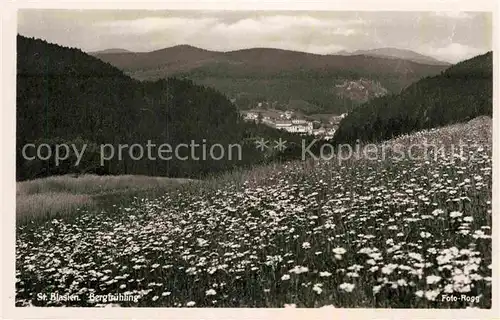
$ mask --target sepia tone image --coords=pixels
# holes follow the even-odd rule
[[[330,308],[492,308],[492,146],[493,84],[492,12],[472,12],[102,10],[21,9],[17,17],[16,148],[16,243],[15,306],[26,307]]]

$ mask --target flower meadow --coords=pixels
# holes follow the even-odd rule
[[[118,205],[98,211],[82,211],[77,215],[23,224],[17,227],[16,260],[16,306],[23,306],[248,307],[425,308],[490,308],[492,287],[491,119],[477,119],[467,123],[424,131],[390,140],[385,144],[417,142],[424,139],[447,147],[459,139],[468,144],[464,155],[447,149],[433,159],[368,161],[360,159],[338,165],[335,161],[294,162],[278,165],[269,170],[249,171],[240,184],[221,180],[217,188],[204,188],[203,182],[184,186],[155,199],[137,198],[128,205]],[[108,302],[89,300],[89,295],[136,295],[137,301]],[[39,293],[55,293],[80,297],[71,301],[38,299]],[[477,298],[466,301],[443,301],[442,295],[464,295]]]

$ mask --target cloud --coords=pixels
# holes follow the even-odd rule
[[[368,23],[364,20],[359,18],[350,19],[320,18],[305,14],[293,15],[274,14],[276,15],[249,16],[231,20],[216,16],[208,17],[146,17],[129,20],[102,21],[96,22],[93,26],[99,29],[99,33],[108,35],[107,39],[111,37],[119,38],[124,36],[149,38],[149,48],[140,47],[144,50],[159,49],[153,45],[163,47],[180,44],[189,44],[208,49],[226,51],[254,47],[269,47],[317,53],[331,53],[346,48],[336,42],[342,38],[367,34],[363,29]]]
[[[358,31],[354,29],[347,29],[337,28],[336,30],[332,31],[333,34],[340,35],[348,36],[353,35],[357,33],[358,33]]]
[[[95,23],[95,26],[102,28],[104,32],[116,33],[145,34],[153,32],[168,30],[174,30],[179,31],[183,30],[200,31],[218,21],[214,18],[193,18],[171,17],[167,18],[155,17],[147,17],[133,20],[124,20],[108,21]]]
[[[487,13],[446,11],[441,12],[363,12],[239,11],[138,11],[133,10],[115,11],[67,10],[63,11],[39,10],[24,10],[19,15],[19,33],[29,36],[34,36],[67,46],[78,47],[89,52],[109,48],[122,48],[134,51],[150,51],[181,44],[187,44],[211,50],[226,51],[257,47],[270,47],[323,54],[334,53],[340,50],[370,49],[384,47],[393,47],[413,50],[451,62],[462,60],[491,49],[491,18]]]
[[[442,47],[422,46],[424,47],[420,48],[420,52],[437,58],[443,60],[448,61],[454,63],[465,60],[484,53],[488,51],[488,49],[474,47],[458,43],[451,43],[447,45]]]

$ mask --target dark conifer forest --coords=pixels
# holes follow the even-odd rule
[[[75,48],[69,48],[18,35],[17,43],[17,179],[22,180],[67,173],[127,174],[138,174],[177,177],[199,177],[224,170],[300,156],[298,136],[253,123],[243,122],[233,104],[222,94],[213,89],[195,84],[191,81],[171,78],[158,80],[154,82],[141,82],[124,75],[120,70]],[[100,146],[104,144],[139,144],[145,147],[148,140],[157,145],[167,143],[173,146],[193,140],[200,145],[203,141],[208,147],[216,143],[226,146],[237,143],[242,144],[242,160],[235,154],[230,161],[228,155],[221,160],[148,160],[147,156],[140,160],[132,160],[125,151],[121,160],[117,156],[100,166]],[[46,160],[26,160],[22,155],[22,149],[28,142],[37,145],[46,143],[52,146],[63,143],[78,146],[87,145],[83,159],[78,166],[74,166],[75,160],[74,155],[56,166],[53,158]],[[255,139],[260,138],[272,139],[280,137],[290,142],[296,140],[296,148],[288,148],[286,153],[277,152],[263,153],[255,149]],[[34,148],[28,150],[30,156],[34,156]],[[186,157],[191,150],[185,150]]]
[[[394,94],[374,99],[351,111],[342,122],[333,140],[337,143],[352,143],[358,139],[362,141],[380,141],[422,129],[440,127],[448,124],[467,121],[482,115],[492,116],[492,88],[493,84],[492,75],[492,51],[452,66],[439,75],[425,78],[409,86],[399,94]]]

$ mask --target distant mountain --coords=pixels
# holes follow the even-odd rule
[[[467,121],[482,115],[492,116],[493,106],[492,98],[493,86],[492,51],[459,63],[450,67],[439,75],[425,78],[411,85],[400,93],[373,99],[354,110],[340,123],[340,127],[334,138],[336,143],[352,143],[358,139],[362,141],[376,141],[388,139],[399,135],[422,129],[438,127],[453,123]]]
[[[131,51],[125,49],[117,48],[109,48],[111,49],[107,49],[99,51],[89,52],[89,54],[93,55],[100,54],[117,53],[130,53]]]
[[[203,64],[215,61],[217,56],[221,56],[219,52],[214,52],[187,45],[181,45],[172,47],[149,52],[99,52],[90,54],[123,70],[135,78],[142,80],[155,80],[167,77],[181,71],[186,71]],[[147,76],[152,70],[162,69],[163,76]]]
[[[291,100],[303,100],[316,107],[307,111],[314,113],[343,113],[362,102],[348,97],[340,98],[336,93],[335,86],[348,80],[356,80],[363,78],[378,82],[390,92],[396,93],[412,83],[424,77],[437,74],[447,67],[443,65],[417,63],[409,60],[359,55],[355,56],[323,55],[269,48],[257,48],[223,52],[211,51],[185,45],[142,53],[115,53],[93,54],[98,58],[119,68],[132,77],[141,80],[153,80],[173,76],[190,79],[199,84],[212,87],[235,99],[239,109],[253,108],[260,101],[278,101],[280,105],[285,105]]]
[[[340,55],[351,55],[349,56],[362,55],[380,57],[402,59],[424,64],[433,65],[438,65],[447,66],[451,65],[450,63],[437,60],[437,59],[409,50],[393,48],[382,48],[367,50],[358,50],[350,52],[343,50],[335,54]]]
[[[18,180],[75,172],[90,172],[102,174],[140,174],[179,177],[200,177],[206,174],[254,164],[264,161],[264,154],[257,150],[250,139],[256,136],[273,138],[282,137],[289,141],[294,138],[290,135],[265,126],[246,123],[240,117],[234,105],[222,94],[211,88],[195,85],[192,81],[168,78],[153,82],[141,82],[131,78],[115,67],[79,50],[48,43],[42,40],[17,36],[17,155],[16,172]],[[148,140],[157,145],[168,143],[174,148],[181,143],[206,141],[207,150],[212,144],[218,143],[224,146],[236,143],[242,145],[242,160],[235,155],[230,158],[227,149],[224,160],[198,160],[190,158],[190,150],[186,148],[180,153],[180,157],[186,157],[186,161],[172,157],[169,161],[157,157],[156,149],[152,150],[155,161],[143,157],[139,160],[133,159],[126,148],[120,159],[117,155],[101,167],[99,148],[101,144],[111,144],[117,148],[119,144],[140,144],[145,148]],[[59,165],[55,165],[53,157],[46,161],[38,160],[29,161],[22,156],[22,147],[28,143],[56,145],[64,143],[68,145],[75,144],[81,149],[83,144],[87,145],[84,158],[78,167],[74,166],[75,160],[73,156]]]

